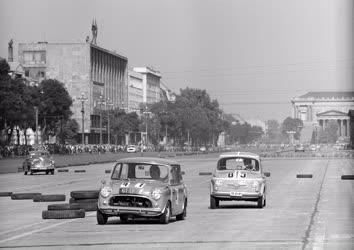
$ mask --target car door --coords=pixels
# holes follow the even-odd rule
[[[175,165],[171,166],[171,183],[170,181],[171,187],[172,199],[171,203],[172,207],[172,212],[174,215],[179,214],[182,212],[183,205],[184,199],[184,187],[181,176],[182,177],[179,165]]]

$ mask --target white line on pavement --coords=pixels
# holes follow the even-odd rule
[[[12,232],[21,230],[26,228],[29,227],[41,224],[46,223],[46,221],[43,221],[39,222],[30,224],[17,228],[5,231],[0,232],[0,235],[6,234]]]

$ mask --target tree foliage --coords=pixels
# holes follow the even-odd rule
[[[330,120],[323,130],[319,132],[319,138],[318,138],[320,143],[335,143],[337,140],[339,136],[338,134],[339,126],[337,121],[335,120]]]
[[[287,132],[291,131],[295,131],[294,138],[298,140],[300,137],[300,133],[302,129],[303,125],[303,123],[301,119],[288,117],[283,121],[282,126],[282,134],[285,136],[287,136]]]

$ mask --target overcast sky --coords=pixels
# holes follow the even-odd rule
[[[245,118],[274,119],[282,120],[291,114],[290,98],[312,91],[354,91],[353,50],[354,38],[354,5],[352,0],[223,0],[205,1],[179,0],[171,1],[163,0],[89,1],[77,0],[73,1],[61,0],[0,0],[0,56],[7,58],[8,40],[14,39],[15,58],[17,58],[17,43],[42,41],[55,42],[84,42],[87,35],[91,35],[91,24],[94,17],[98,22],[98,45],[128,57],[130,67],[150,65],[162,73],[162,81],[174,91],[178,93],[180,88],[188,87],[206,89],[212,98],[217,98],[225,112],[239,114]]]

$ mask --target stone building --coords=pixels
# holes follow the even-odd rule
[[[137,67],[133,68],[134,71],[139,73],[142,75],[143,83],[143,103],[155,103],[160,101],[160,82],[161,76],[160,72],[155,70],[150,67]]]
[[[136,72],[132,70],[129,70],[128,73],[128,111],[131,112],[139,112],[141,103],[143,103],[143,75],[140,73]]]
[[[313,126],[314,127],[319,127],[320,129],[324,129],[327,123],[331,120],[337,120],[339,127],[339,136],[349,137],[350,126],[348,113],[350,109],[354,109],[354,92],[309,92],[304,95],[291,99],[292,104],[293,118],[297,118],[301,119],[304,123],[305,127]]]
[[[349,110],[348,115],[350,118],[349,122],[350,126],[349,125],[350,129],[349,131],[350,141],[350,145],[353,150],[354,148],[354,110]]]
[[[127,71],[128,59],[114,52],[107,50],[89,42],[83,43],[57,43],[39,42],[37,43],[20,43],[18,50],[18,60],[24,68],[26,76],[39,81],[46,79],[56,79],[64,83],[67,90],[74,101],[72,109],[74,118],[80,126],[79,131],[82,132],[82,103],[79,98],[83,95],[88,99],[84,103],[84,118],[85,140],[86,143],[94,144],[99,143],[100,131],[103,133],[103,143],[107,143],[106,128],[100,128],[100,110],[107,108],[108,98],[114,108],[127,106]]]

